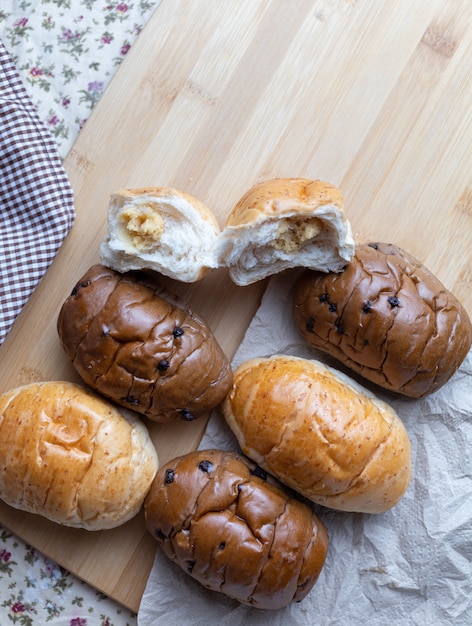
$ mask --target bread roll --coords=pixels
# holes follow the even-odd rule
[[[298,178],[278,178],[254,185],[239,201],[231,212],[222,231],[211,210],[195,197],[172,188],[156,187],[120,190],[111,195],[108,209],[107,234],[100,247],[100,260],[103,265],[120,272],[143,269],[150,270],[183,282],[194,282],[200,280],[211,270],[219,267],[228,268],[231,279],[238,285],[247,285],[289,268],[301,266],[324,271],[338,271],[353,257],[354,245],[350,225],[344,213],[343,199],[338,189],[329,183]]]
[[[155,276],[151,277],[132,272],[122,274],[98,264],[88,270],[62,305],[57,324],[59,337],[64,351],[85,383],[104,396],[157,422],[167,422],[177,419],[192,420],[208,412],[220,403],[231,385],[232,373],[228,359],[205,321],[176,297],[166,292]]]
[[[120,272],[143,269],[153,270],[163,275],[188,283],[198,281],[217,265],[215,254],[216,240],[221,230],[211,210],[195,197],[172,188],[162,187],[150,187],[135,189],[119,190],[112,195],[109,202],[107,222],[107,234],[100,247],[100,259],[103,264]]]
[[[13,389],[0,395],[0,498],[12,507],[42,516],[62,525],[93,531],[112,528],[121,525],[138,513],[158,468],[157,454],[144,424],[131,413],[119,412],[115,406],[84,388],[73,383],[52,381],[31,384]]]
[[[296,178],[282,178],[265,181],[255,185],[241,198],[229,215],[224,228],[218,240],[218,260],[220,265],[228,268],[232,280],[239,285],[247,285],[289,268],[302,266],[324,271],[340,271],[353,256],[354,246],[350,225],[345,215],[342,195],[336,187],[326,182]]]
[[[314,502],[337,510],[371,513],[382,513],[395,505],[407,489],[411,476],[411,457],[409,437],[400,419],[392,408],[340,373],[316,361],[290,356],[277,355],[267,358],[254,358],[243,363],[235,370],[233,387],[223,403],[223,410],[226,421],[235,435],[243,452],[255,462],[282,482]]]
[[[368,380],[384,388],[407,396],[419,398],[432,393],[445,384],[459,367],[470,349],[472,340],[472,324],[465,309],[453,294],[449,292],[439,280],[414,257],[392,244],[372,243],[357,246],[354,258],[340,274],[304,271],[297,281],[293,293],[293,310],[296,323],[309,345],[330,355]]]
[[[235,453],[216,450],[205,450],[190,453],[175,459],[160,468],[145,502],[145,518],[147,527],[168,557],[208,589],[221,592],[242,603],[261,609],[277,609],[301,600],[310,592],[318,577],[325,561],[328,547],[328,536],[325,526],[307,505],[292,498],[279,488],[265,481],[263,472],[247,459]]]

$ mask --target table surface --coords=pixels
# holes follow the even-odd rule
[[[0,350],[0,378],[3,389],[39,379],[78,379],[59,348],[55,327],[58,310],[75,282],[96,259],[106,227],[106,211],[110,193],[118,188],[157,185],[173,186],[201,198],[214,212],[221,226],[232,206],[255,181],[281,176],[298,176],[326,180],[338,186],[345,197],[345,207],[356,241],[392,241],[424,262],[472,313],[472,270],[471,255],[472,201],[471,84],[472,70],[471,7],[468,0],[418,0],[412,12],[410,0],[392,2],[298,0],[297,5],[279,0],[251,0],[203,3],[162,0],[108,86],[64,162],[76,194],[77,221],[63,247]],[[145,531],[141,516],[113,532],[89,533],[62,528],[1,505],[0,522],[94,586],[136,611],[152,564],[155,546]],[[228,356],[232,357],[258,305],[265,286],[263,282],[244,289],[233,285],[224,270],[217,270],[196,285],[173,284],[174,289],[206,318]],[[197,446],[205,425],[204,420],[186,425],[149,425],[162,462]],[[36,340],[32,346],[30,339],[33,326]]]

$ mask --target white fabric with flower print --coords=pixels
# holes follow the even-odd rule
[[[130,611],[93,589],[66,570],[5,530],[0,528],[0,625],[5,626],[9,624],[19,624],[23,626],[43,626],[50,624],[57,626],[136,626],[136,617]]]
[[[142,28],[161,0],[140,0],[124,2],[101,0],[2,0],[0,10],[0,38],[11,55],[33,101],[37,106],[39,116],[56,140],[60,157],[65,158],[84,123]]]

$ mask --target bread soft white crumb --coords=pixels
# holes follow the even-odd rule
[[[183,282],[193,282],[199,280],[211,269],[217,267],[216,251],[216,241],[220,231],[216,221],[209,213],[208,209],[189,196],[172,189],[162,188],[134,190],[118,192],[111,197],[108,212],[108,232],[100,247],[100,257],[101,263],[119,272],[144,269],[157,271],[161,274]]]
[[[340,213],[338,207],[326,205],[316,210],[316,217],[308,216],[303,219],[294,214],[281,218],[267,218],[254,223],[237,226],[228,226],[223,230],[218,243],[218,260],[220,265],[228,267],[231,278],[237,285],[247,285],[289,268],[302,266],[322,271],[340,271],[352,257],[354,249],[354,242],[349,222]]]

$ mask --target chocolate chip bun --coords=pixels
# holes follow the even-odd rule
[[[278,487],[267,482],[261,469],[237,453],[214,450],[203,450],[189,453],[173,460],[161,467],[145,500],[145,524],[166,555],[206,588],[223,593],[241,603],[261,609],[277,609],[304,599],[313,587],[325,562],[328,546],[328,536],[325,526],[307,505],[289,496]]]
[[[61,525],[93,531],[113,528],[126,522],[138,513],[158,468],[158,457],[145,425],[134,413],[118,410],[116,406],[81,386],[69,382],[47,381],[18,387],[0,395],[0,498],[12,507],[42,516]]]
[[[167,422],[177,419],[192,420],[208,412],[219,404],[231,386],[232,372],[228,359],[205,321],[181,301],[164,290],[157,278],[134,272],[121,274],[98,263],[89,269],[63,304],[57,322],[58,333],[64,351],[85,383],[104,396],[157,422]]]
[[[459,367],[470,349],[472,340],[472,325],[466,310],[453,294],[419,261],[395,245],[382,243],[371,243],[357,246],[354,258],[341,273],[328,273],[305,271],[298,279],[293,291],[293,310],[296,323],[305,339],[312,347],[330,355],[361,376],[385,389],[417,398],[433,393],[447,382]]]
[[[225,419],[236,437],[243,453],[283,483],[315,503],[338,510],[369,513],[382,513],[390,509],[401,499],[411,481],[411,449],[409,437],[403,424],[393,408],[341,373],[317,361],[286,355],[276,355],[266,358],[255,358],[245,361],[235,370],[233,386],[222,406]]]

